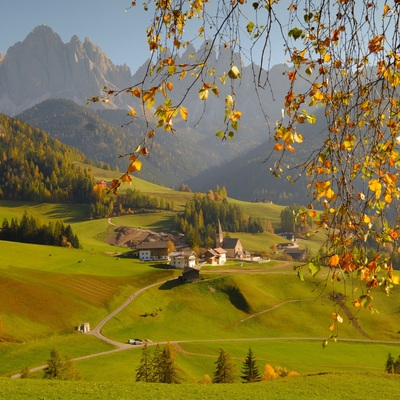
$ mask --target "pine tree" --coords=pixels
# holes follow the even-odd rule
[[[395,363],[394,358],[391,354],[392,353],[389,353],[387,359],[385,367],[385,372],[391,374],[393,374],[394,366]]]
[[[160,344],[157,344],[151,361],[151,382],[162,382],[163,376],[163,367],[161,353],[161,349],[159,345]]]
[[[153,377],[152,362],[149,351],[146,343],[145,345],[142,349],[142,354],[139,366],[136,369],[136,381],[151,382],[153,382]]]
[[[249,347],[248,353],[246,358],[243,363],[241,380],[242,379],[244,383],[257,382],[261,380],[261,377],[256,363],[256,359],[254,357],[251,347]]]
[[[54,349],[50,351],[50,359],[48,360],[48,364],[44,371],[43,379],[66,380],[76,380],[80,379],[80,374],[76,371],[74,363],[68,358],[62,359],[62,358],[58,350]]]
[[[216,362],[215,361],[216,366],[216,370],[214,373],[213,383],[233,383],[235,379],[235,369],[236,367],[234,363],[232,362],[230,354],[226,352],[222,349],[220,349],[218,358]]]
[[[394,361],[393,368],[393,373],[396,374],[400,374],[400,354],[395,362]]]
[[[21,371],[20,376],[21,379],[27,379],[31,377],[31,374],[29,368],[26,366],[25,365]]]
[[[163,369],[163,378],[161,382],[170,384],[173,383],[179,383],[178,371],[175,362],[175,357],[171,345],[168,343],[164,348],[161,353],[161,361]]]

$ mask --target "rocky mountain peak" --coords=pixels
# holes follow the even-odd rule
[[[0,113],[14,115],[44,100],[51,98],[64,98],[73,100],[79,104],[85,104],[88,97],[100,95],[104,86],[120,88],[129,86],[132,78],[130,70],[126,65],[122,67],[114,65],[98,46],[86,38],[83,44],[75,34],[68,43],[64,43],[58,34],[53,31],[49,26],[43,25],[37,27],[21,42],[14,44],[0,60]],[[117,99],[106,104],[110,108],[124,108],[122,99]]]

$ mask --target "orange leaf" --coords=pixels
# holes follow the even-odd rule
[[[329,266],[334,267],[338,266],[339,262],[339,256],[336,254],[333,255],[329,258],[328,263]]]
[[[127,173],[126,173],[122,175],[120,179],[121,179],[122,182],[131,182],[132,180],[131,176]]]

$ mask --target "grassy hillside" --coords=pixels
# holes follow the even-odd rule
[[[283,366],[303,374],[338,371],[358,371],[381,372],[388,353],[400,355],[400,344],[365,344],[366,339],[346,318],[338,333],[340,339],[350,338],[361,340],[364,344],[347,343],[333,343],[323,350],[320,341],[330,335],[331,313],[335,308],[328,295],[331,282],[323,292],[323,274],[302,284],[297,278],[290,263],[272,261],[264,264],[245,264],[230,261],[223,267],[203,267],[202,272],[203,281],[182,285],[172,281],[156,286],[137,296],[131,305],[109,322],[103,329],[105,336],[123,342],[132,337],[150,338],[154,343],[168,341],[182,341],[176,346],[178,366],[184,371],[183,378],[185,382],[198,382],[206,374],[212,376],[219,347],[223,347],[233,355],[239,372],[248,348],[251,344],[261,370],[266,363]],[[79,323],[89,321],[93,326],[119,305],[136,290],[154,282],[161,282],[179,275],[180,271],[166,269],[160,264],[146,264],[120,256],[127,250],[108,245],[104,240],[114,228],[105,220],[82,221],[83,210],[81,206],[65,206],[46,204],[31,204],[1,201],[0,206],[0,219],[20,217],[25,210],[47,222],[61,217],[71,225],[84,247],[79,250],[5,242],[1,242],[0,286],[1,334],[6,341],[0,343],[0,375],[7,376],[20,371],[25,366],[34,367],[45,363],[52,348],[74,357],[111,350],[111,346],[89,336],[76,333],[75,328]],[[109,354],[77,362],[77,367],[86,380],[99,381],[113,380],[132,381],[140,358],[141,350],[133,346],[130,350]],[[356,317],[369,339],[399,342],[400,330],[399,320],[400,304],[399,288],[395,289],[389,302],[385,296],[375,295],[375,302],[381,314],[373,315],[363,309]],[[134,215],[115,218],[111,222],[121,225],[163,229],[167,226],[172,213]],[[259,235],[240,234],[240,238],[248,249],[259,249],[277,239],[267,234]],[[253,213],[262,212],[264,206],[275,220],[278,210],[274,205],[243,203]],[[149,190],[164,190],[144,183],[143,187]],[[115,389],[123,399],[125,389]],[[143,316],[159,309],[157,316]],[[336,291],[345,291],[341,283]],[[350,289],[348,303],[351,308]]]
[[[161,391],[163,400],[172,400],[234,399],[238,400],[267,398],[273,400],[281,399],[290,400],[306,399],[311,400],[323,399],[328,400],[344,399],[359,400],[375,400],[379,389],[379,397],[386,398],[396,398],[400,381],[396,376],[346,373],[311,376],[302,376],[253,384],[209,385],[197,385],[193,384],[175,385],[144,384],[128,382],[122,383],[102,382],[84,382],[21,380],[13,381],[0,379],[0,390],[9,400],[30,400],[39,396],[51,400],[89,400],[97,398],[116,400],[160,399]]]

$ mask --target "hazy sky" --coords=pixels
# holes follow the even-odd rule
[[[147,46],[145,34],[145,30],[149,23],[149,16],[142,11],[140,0],[136,8],[125,11],[131,4],[130,0],[1,0],[0,11],[0,53],[5,54],[8,48],[17,42],[23,40],[36,26],[45,24],[52,28],[61,38],[64,42],[68,42],[73,35],[77,35],[82,42],[87,36],[104,51],[114,64],[128,64],[134,72],[147,58]]]

